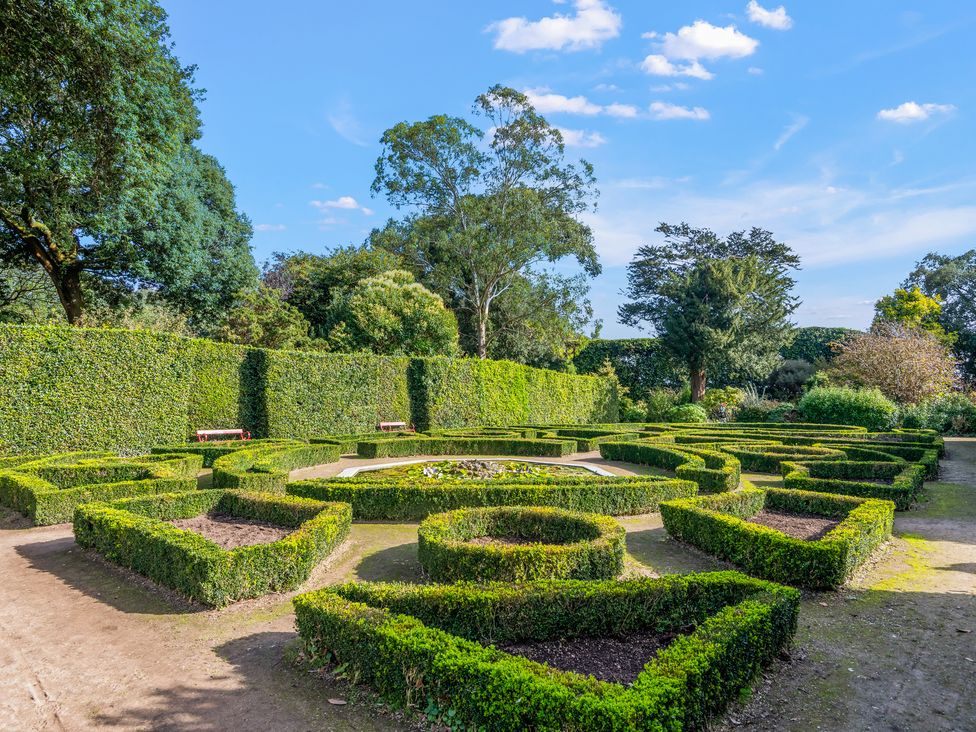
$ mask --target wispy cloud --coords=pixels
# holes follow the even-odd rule
[[[340,196],[338,199],[324,201],[318,200],[309,201],[311,206],[321,211],[334,210],[357,210],[368,216],[374,214],[373,210],[362,205],[353,196]]]
[[[495,34],[494,48],[519,53],[535,50],[576,51],[601,47],[604,42],[619,35],[622,24],[621,16],[603,0],[574,0],[575,15],[557,14],[537,20],[530,20],[524,17],[512,17],[492,23],[485,30]]]
[[[809,122],[809,118],[805,116],[797,116],[791,124],[786,127],[774,143],[773,147],[775,151],[779,151],[791,138],[805,128]]]
[[[667,120],[682,119],[702,121],[710,119],[710,113],[706,109],[697,106],[692,108],[660,101],[655,101],[650,104],[649,111],[651,118],[657,120]]]
[[[781,5],[774,9],[770,10],[763,7],[755,0],[750,0],[747,6],[747,13],[750,21],[771,29],[780,30],[789,30],[793,25],[793,21],[787,13],[786,8]]]
[[[593,148],[601,146],[607,142],[606,138],[598,132],[563,128],[557,128],[561,134],[564,142],[569,147]]]
[[[259,223],[254,226],[254,230],[258,232],[280,232],[286,230],[286,226],[283,224],[279,224]]]
[[[350,102],[344,99],[333,107],[327,116],[328,122],[336,133],[349,142],[358,146],[368,146],[366,136]]]
[[[905,124],[924,121],[935,115],[944,115],[955,111],[955,106],[950,104],[942,104],[928,103],[920,104],[910,100],[894,108],[880,110],[877,115],[877,119]]]

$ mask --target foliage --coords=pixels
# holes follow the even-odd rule
[[[681,479],[693,481],[698,484],[700,490],[719,492],[737,490],[740,478],[740,464],[737,458],[714,449],[707,449],[692,445],[678,445],[666,443],[638,442],[607,442],[600,446],[601,457],[610,460],[616,460],[661,468],[672,471]]]
[[[821,424],[855,425],[874,431],[881,431],[890,427],[897,412],[897,406],[877,389],[854,389],[842,387],[811,388],[796,406],[804,421]]]
[[[702,397],[700,404],[709,418],[731,418],[745,399],[744,391],[735,387],[726,387],[724,388],[714,388],[706,390]]]
[[[902,408],[900,417],[901,427],[917,429],[931,429],[940,433],[959,434],[976,434],[976,402],[971,394],[953,393],[915,405],[908,405]]]
[[[841,340],[856,331],[847,328],[813,327],[798,327],[793,330],[793,337],[790,343],[779,350],[783,360],[803,360],[813,364],[828,363],[833,358],[834,354],[831,344]]]
[[[458,331],[455,316],[445,308],[442,298],[415,282],[411,273],[400,270],[393,270],[363,280],[351,287],[338,291],[326,313],[327,339],[331,350],[349,352],[364,351],[382,355],[454,355],[458,348]]]
[[[922,490],[927,471],[922,464],[904,462],[874,462],[851,460],[816,462],[784,462],[782,466],[784,488],[887,500],[893,502],[896,510],[908,510],[914,504]]]
[[[462,509],[430,516],[421,523],[418,533],[418,558],[425,572],[434,582],[475,581],[502,581],[523,582],[544,579],[575,579],[579,580],[612,579],[622,572],[626,531],[615,519],[598,514],[573,512],[555,507],[497,507]],[[493,537],[505,540],[512,538],[524,540],[527,544],[497,545],[472,543],[472,539]]]
[[[529,300],[536,308],[550,304],[536,328],[555,320],[557,325],[588,318],[588,306],[580,312],[585,276],[595,276],[600,270],[589,227],[578,220],[577,215],[589,209],[594,195],[592,167],[584,161],[577,166],[565,162],[562,135],[534,110],[525,94],[497,85],[476,99],[474,111],[489,126],[488,134],[461,118],[438,115],[417,123],[400,122],[382,136],[383,152],[377,161],[373,192],[383,193],[396,208],[409,207],[411,214],[372,235],[372,245],[394,252],[410,264],[419,281],[441,295],[459,315],[463,345],[480,358],[488,356],[490,341],[499,335],[492,314],[511,300]],[[573,256],[586,274],[567,278],[547,266]]]
[[[282,442],[274,445],[263,445],[231,451],[213,461],[213,487],[218,488],[283,493],[288,482],[290,470],[324,464],[338,461],[342,453],[337,444],[310,444],[298,442]]]
[[[526,584],[452,585],[348,584],[296,597],[296,621],[306,654],[314,660],[335,662],[397,704],[425,704],[428,696],[453,709],[460,724],[481,729],[584,729],[588,730],[701,729],[787,645],[795,631],[799,592],[728,572],[621,581],[554,581]],[[628,688],[549,668],[494,648],[494,644],[580,637],[625,636],[644,630],[656,632],[679,631],[691,626],[695,629],[658,653]],[[416,684],[422,677],[425,693],[418,695]]]
[[[677,407],[680,399],[680,394],[672,389],[652,389],[648,393],[645,399],[646,408],[646,421],[651,422],[663,422],[668,421],[668,414],[672,408]]]
[[[940,321],[942,311],[941,296],[937,294],[931,297],[922,292],[918,285],[909,289],[897,288],[893,294],[882,297],[875,305],[875,324],[894,323],[913,330],[925,330],[946,346],[952,347],[956,339],[956,335],[946,331]]]
[[[265,266],[261,281],[268,287],[277,291],[282,300],[298,309],[310,324],[312,337],[323,339],[327,336],[329,328],[329,311],[340,292],[353,287],[362,280],[376,276],[388,271],[403,268],[403,263],[400,257],[383,249],[362,246],[358,247],[340,247],[324,256],[302,252],[291,254],[275,253],[271,264]]]
[[[788,359],[781,362],[770,375],[767,380],[770,393],[777,398],[794,400],[802,394],[806,385],[814,375],[816,370],[813,364],[805,360]]]
[[[891,536],[894,505],[888,501],[783,489],[760,490],[748,488],[735,492],[662,503],[661,508],[662,519],[668,534],[713,555],[743,567],[749,574],[809,589],[832,589],[839,586]],[[823,539],[808,541],[793,538],[776,530],[744,520],[764,509],[817,515],[841,520]]]
[[[59,0],[48,3],[12,1],[0,7],[0,138],[0,261],[23,263],[29,260],[48,274],[69,322],[77,324],[84,318],[84,284],[111,289],[153,285],[180,306],[207,310],[244,284],[252,282],[256,273],[247,246],[251,225],[235,209],[233,191],[216,162],[190,145],[199,134],[198,91],[193,88],[193,67],[183,67],[173,54],[163,9],[152,0],[118,3]]]
[[[917,286],[928,296],[940,298],[941,312],[938,320],[947,333],[957,334],[955,352],[961,363],[963,372],[968,380],[976,379],[976,248],[955,256],[930,253],[919,261],[904,283],[905,288]]]
[[[887,396],[899,402],[913,404],[943,395],[955,385],[955,362],[948,348],[928,332],[888,323],[874,325],[869,332],[853,334],[835,346],[837,353],[830,367],[831,378],[835,383],[878,389]]]
[[[367,473],[347,479],[315,479],[291,482],[287,486],[288,493],[324,501],[340,501],[351,504],[355,520],[417,521],[431,514],[468,507],[491,506],[545,506],[610,515],[631,515],[656,511],[659,501],[695,495],[696,487],[694,482],[651,476],[625,478],[589,475],[584,476],[514,477],[474,481],[446,481],[380,478]]]
[[[215,335],[218,340],[231,343],[275,349],[298,349],[309,344],[309,323],[296,308],[281,299],[276,291],[262,285],[257,290],[243,293],[236,304],[225,313]]]
[[[708,414],[705,408],[699,404],[683,404],[670,408],[666,414],[665,422],[684,423],[703,423],[708,422]]]
[[[103,503],[88,503],[77,508],[74,519],[74,535],[79,545],[100,554],[107,560],[128,568],[203,604],[219,607],[240,599],[294,589],[307,579],[312,569],[342,543],[349,531],[352,512],[347,504],[323,503],[284,495],[216,490],[204,490]],[[243,519],[265,521],[295,530],[277,542],[238,547],[227,551],[197,533],[179,529],[166,522],[173,519],[190,518],[210,512],[226,514]]]
[[[793,403],[764,399],[759,399],[754,401],[748,401],[741,406],[735,416],[736,422],[749,423],[779,423],[796,421],[796,408]]]
[[[548,457],[562,457],[576,452],[577,444],[574,440],[512,438],[507,437],[432,437],[418,436],[413,438],[377,439],[360,441],[358,447],[358,455],[367,459],[419,455],[498,455]]]
[[[664,388],[674,388],[680,386],[686,377],[671,362],[658,339],[650,338],[635,339],[604,340],[598,339],[589,341],[573,360],[578,373],[595,373],[605,360],[609,359],[620,379],[622,385],[628,389],[631,397],[637,400],[647,400],[652,391]]]
[[[748,234],[736,231],[723,240],[707,229],[695,229],[684,223],[676,226],[662,224],[655,230],[666,237],[662,245],[641,245],[628,268],[628,302],[619,307],[620,320],[627,325],[651,324],[664,351],[688,370],[692,389],[692,401],[698,402],[704,394],[708,374],[718,371],[756,378],[767,376],[780,350],[791,338],[791,326],[787,320],[798,304],[790,294],[794,281],[788,273],[799,266],[799,260],[786,245],[776,241],[771,233],[754,227]]]

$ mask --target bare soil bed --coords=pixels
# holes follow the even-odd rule
[[[178,528],[194,532],[215,543],[225,549],[270,543],[280,540],[295,530],[262,521],[245,519],[225,514],[211,514],[185,519],[172,520],[168,522]]]
[[[644,667],[660,650],[668,645],[678,636],[674,633],[641,632],[621,638],[609,637],[589,637],[526,642],[501,645],[498,649],[565,671],[570,671],[584,675],[591,675],[602,681],[629,685],[635,680]]]
[[[821,538],[838,525],[839,521],[812,514],[789,513],[770,511],[765,509],[748,519],[749,522],[775,529],[791,537],[812,542]]]

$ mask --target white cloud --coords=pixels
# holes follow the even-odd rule
[[[519,53],[534,50],[560,50],[575,51],[599,47],[602,43],[619,35],[622,23],[621,16],[602,0],[575,0],[575,15],[558,14],[532,21],[524,17],[512,17],[492,23],[486,30],[495,33],[494,48]]]
[[[747,68],[747,73],[754,75],[764,75],[764,70],[759,67],[751,66]]]
[[[778,151],[796,134],[806,127],[810,119],[805,116],[798,116],[791,124],[786,127],[774,143],[773,149]]]
[[[562,135],[564,143],[569,147],[574,147],[593,148],[601,146],[607,142],[606,138],[598,132],[563,128],[557,128]]]
[[[351,104],[346,100],[341,100],[328,115],[327,118],[334,131],[344,139],[358,146],[368,146],[362,126],[355,114]]]
[[[691,108],[673,104],[667,102],[655,101],[650,104],[649,110],[652,119],[659,120],[686,119],[703,121],[710,119],[710,113],[705,109],[701,107],[695,107]]]
[[[734,25],[719,27],[702,20],[697,20],[691,25],[680,28],[677,33],[666,33],[661,39],[661,51],[669,59],[680,59],[692,61],[703,59],[742,58],[753,54],[759,45],[758,41],[738,31]]]
[[[662,76],[685,76],[707,80],[711,79],[715,76],[702,66],[697,60],[684,64],[673,64],[666,56],[659,54],[652,54],[645,57],[641,65],[641,69],[648,74]]]
[[[285,224],[271,224],[264,223],[260,224],[256,224],[254,227],[255,231],[262,232],[279,232],[287,230]]]
[[[763,7],[755,0],[750,0],[747,6],[747,10],[748,16],[751,21],[768,28],[779,30],[787,30],[791,28],[793,23],[784,6],[780,6],[774,9],[770,10]]]
[[[909,123],[923,121],[936,114],[947,114],[955,110],[955,106],[950,104],[918,103],[910,100],[894,108],[880,110],[877,115],[878,119],[900,123]]]
[[[374,214],[373,210],[362,205],[353,196],[341,196],[337,199],[324,201],[318,200],[309,201],[311,206],[321,211],[336,209],[349,210],[357,210],[368,216]]]
[[[524,92],[537,112],[544,114],[551,113],[566,113],[588,115],[596,115],[603,111],[602,106],[592,102],[582,95],[571,97],[554,93],[544,88],[528,89]]]
[[[614,103],[607,105],[600,105],[593,102],[581,95],[570,97],[552,92],[546,88],[528,89],[524,92],[535,109],[542,114],[557,113],[565,113],[591,116],[602,114],[618,117],[629,118],[636,118],[639,112],[638,108],[632,105]]]

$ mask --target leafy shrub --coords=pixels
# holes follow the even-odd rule
[[[829,589],[838,587],[882,544],[891,536],[894,504],[888,501],[783,489],[760,490],[749,488],[735,492],[661,503],[663,524],[670,535],[718,557],[741,566],[750,574],[780,582],[813,589]],[[840,519],[840,523],[819,541],[805,541],[796,539],[774,529],[745,521],[764,508],[797,513],[806,513]]]
[[[771,394],[782,399],[793,400],[801,395],[807,382],[813,377],[816,370],[813,364],[803,359],[789,359],[782,362],[769,376],[767,382]]]
[[[647,410],[645,419],[649,422],[663,422],[667,421],[668,412],[679,403],[679,393],[670,389],[655,389],[649,391],[645,401]]]
[[[715,419],[732,417],[746,396],[743,391],[734,387],[708,389],[704,394],[699,405],[704,409],[708,417]]]
[[[350,675],[373,685],[386,699],[402,705],[426,704],[429,697],[454,712],[458,727],[501,730],[663,730],[704,729],[710,716],[722,710],[789,643],[795,631],[800,596],[797,591],[730,572],[619,581],[552,581],[524,584],[454,585],[348,584],[295,597],[296,623],[307,655],[314,660],[329,660],[347,669]],[[640,631],[681,631],[694,627],[657,654],[629,687],[552,669],[500,650],[489,644],[594,636],[624,636]],[[422,694],[418,694],[418,678],[423,680]]]
[[[341,501],[351,504],[356,520],[385,520],[402,521],[421,520],[431,514],[468,507],[491,506],[547,506],[608,515],[631,515],[655,511],[663,499],[693,496],[697,491],[696,483],[686,480],[676,480],[656,476],[624,477],[594,476],[535,478],[502,478],[478,480],[424,482],[412,479],[380,479],[365,473],[361,477],[313,479],[289,483],[286,490],[290,494],[326,501]]]
[[[698,404],[683,404],[672,408],[666,413],[666,421],[674,423],[704,423],[708,421],[708,416],[706,410]]]
[[[860,426],[872,431],[881,431],[890,428],[897,412],[897,406],[877,389],[854,389],[841,387],[812,388],[802,399],[796,407],[806,422]]]
[[[771,400],[760,400],[740,407],[735,417],[736,422],[749,423],[780,423],[796,421],[798,415],[794,403]]]
[[[520,582],[543,579],[610,579],[619,575],[623,568],[625,530],[618,522],[607,516],[567,511],[563,509],[534,507],[490,507],[459,510],[430,516],[421,523],[418,534],[418,557],[425,571],[435,582],[450,582],[462,580]],[[474,544],[471,539],[514,537],[532,543],[507,545]]]
[[[906,428],[923,429],[930,429],[949,434],[976,434],[976,403],[971,395],[956,393],[915,405],[907,405],[903,407],[900,415],[901,425]]]
[[[74,534],[79,545],[97,552],[112,562],[128,568],[205,605],[221,606],[233,601],[296,588],[307,578],[316,564],[331,553],[347,536],[351,521],[351,510],[347,504],[325,503],[283,495],[217,490],[206,490],[80,505],[74,513]],[[169,520],[194,517],[212,511],[247,519],[265,521],[296,530],[279,541],[226,550],[200,535],[169,524]]]

